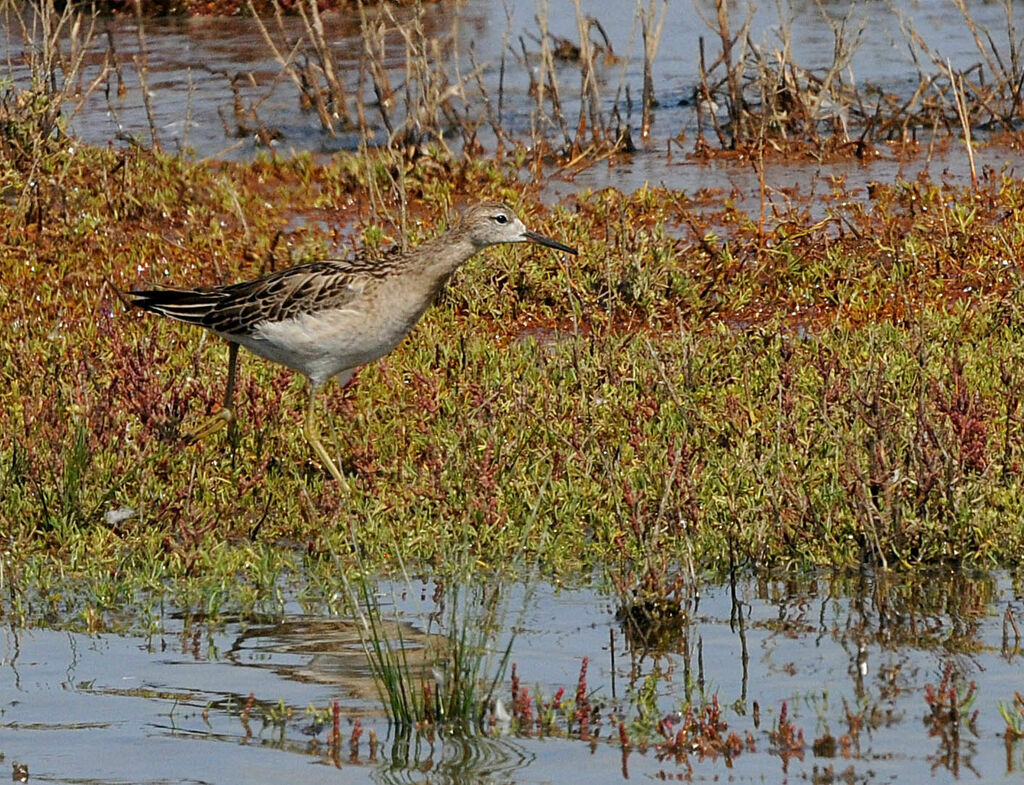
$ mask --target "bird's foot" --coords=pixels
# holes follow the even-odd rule
[[[197,430],[185,435],[182,440],[187,444],[191,445],[215,433],[226,426],[230,425],[235,422],[235,417],[233,411],[230,407],[223,407],[210,417],[202,427]]]

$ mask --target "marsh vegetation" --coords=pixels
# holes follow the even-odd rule
[[[587,741],[600,712],[582,673],[572,701],[506,686],[514,650],[496,593],[458,594],[539,572],[554,583],[598,577],[629,646],[658,657],[680,653],[702,585],[771,571],[860,570],[861,574],[1013,567],[1024,547],[1023,335],[1019,259],[1024,243],[1024,189],[1012,171],[974,165],[978,144],[1019,146],[1022,74],[1010,4],[1003,36],[983,30],[958,4],[977,51],[977,66],[954,67],[908,27],[919,67],[907,93],[854,80],[851,67],[860,33],[836,21],[832,63],[801,67],[783,23],[778,48],[766,49],[720,2],[701,42],[685,121],[666,133],[658,67],[666,5],[639,2],[630,47],[575,3],[576,39],[554,36],[541,12],[532,31],[508,36],[492,62],[458,50],[458,15],[439,29],[426,6],[321,15],[317,4],[248,9],[274,75],[214,74],[230,83],[232,108],[219,114],[226,134],[259,151],[247,161],[210,160],[170,151],[146,65],[148,16],[137,13],[135,55],[101,32],[110,19],[80,9],[3,5],[11,75],[0,88],[0,610],[13,629],[50,624],[101,634],[166,602],[207,624],[277,618],[296,600],[327,615],[359,618],[370,665],[395,728],[483,728],[508,720],[519,733]],[[578,260],[517,248],[493,249],[458,273],[429,316],[397,351],[327,394],[329,446],[350,482],[344,495],[303,445],[301,378],[242,354],[237,429],[186,449],[181,438],[220,404],[227,349],[213,337],[126,311],[117,293],[136,286],[217,285],[354,249],[415,244],[441,231],[470,197],[512,202],[534,228],[580,249]],[[631,750],[732,761],[750,745],[711,691],[688,694],[679,722],[658,725],[652,703],[603,727],[627,761]],[[551,207],[547,186],[587,168],[681,155],[754,171],[754,190],[580,189]],[[772,184],[765,162],[865,161],[884,153],[896,168],[942,150],[968,158],[970,178],[893,177],[866,186],[840,175],[799,190]],[[428,575],[447,588],[448,616],[434,616],[425,659],[412,658],[374,581]],[[928,682],[929,730],[953,755],[974,727],[974,690],[963,672],[947,669]],[[74,125],[100,96],[115,117],[136,80],[149,133],[98,146],[74,136]],[[289,111],[311,118],[322,136],[352,141],[334,155],[280,154],[282,136],[263,110],[288,90]],[[768,742],[784,763],[812,746],[782,702]],[[1001,694],[1010,761],[1021,727],[1020,700]],[[814,734],[848,753],[866,716],[850,709],[847,734]],[[345,19],[362,48],[346,56],[330,43]],[[343,744],[337,713],[320,707],[316,722],[332,724],[335,757]],[[288,726],[272,703],[236,707]],[[355,758],[366,743],[353,729],[344,734]]]

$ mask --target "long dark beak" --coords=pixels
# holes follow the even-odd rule
[[[527,240],[551,248],[575,255],[578,253],[576,249],[568,246],[538,233],[528,230],[524,233]]]

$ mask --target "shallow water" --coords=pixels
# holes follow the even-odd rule
[[[281,136],[271,146],[283,153],[307,151],[320,154],[359,146],[359,133],[339,131],[335,136],[322,130],[315,112],[300,110],[297,90],[282,73],[254,20],[240,18],[146,19],[143,26],[144,58],[136,20],[122,16],[98,20],[81,85],[91,82],[112,40],[114,61],[120,66],[124,91],[122,96],[113,77],[92,95],[72,119],[72,130],[88,142],[124,144],[131,138],[148,145],[153,142],[139,75],[144,62],[156,139],[167,150],[190,150],[199,157],[246,158],[263,148],[251,133],[237,137],[231,79],[236,78],[243,105],[254,110],[266,128]],[[909,98],[919,81],[906,30],[913,30],[941,61],[963,69],[982,60],[969,28],[952,3],[942,0],[863,4],[842,2],[814,3],[792,1],[754,4],[750,39],[768,53],[780,47],[782,28],[791,27],[793,60],[808,69],[822,69],[833,60],[834,27],[845,24],[845,37],[854,51],[848,68],[860,86],[871,83],[900,98]],[[658,102],[651,138],[638,155],[588,169],[556,188],[555,195],[588,187],[617,187],[628,192],[648,182],[692,192],[707,187],[748,192],[759,183],[750,165],[697,165],[684,155],[693,148],[696,117],[692,97],[699,80],[697,45],[703,36],[709,62],[718,53],[717,42],[706,21],[714,18],[713,2],[670,4],[653,68]],[[536,107],[528,92],[528,71],[535,68],[537,14],[547,18],[552,35],[578,41],[574,8],[568,0],[547,3],[470,0],[426,5],[422,24],[427,36],[454,42],[444,50],[463,75],[479,64],[492,102],[501,94],[501,125],[515,136],[527,137]],[[601,21],[622,64],[603,66],[601,92],[604,112],[617,105],[637,137],[638,116],[628,116],[627,87],[635,107],[642,90],[641,46],[634,4],[583,2],[583,11]],[[380,144],[387,137],[372,90],[360,68],[363,53],[358,14],[334,11],[324,16],[325,27],[348,91],[362,90],[364,110]],[[851,176],[855,181],[890,180],[904,167],[884,151],[881,160],[832,166],[787,165],[768,168],[767,181],[775,189],[824,182],[831,176]],[[1005,10],[1002,3],[970,2],[968,11],[980,31],[989,30],[1000,52],[1008,48]],[[0,51],[15,82],[24,84],[29,76],[18,26],[8,19],[0,38]],[[558,66],[566,117],[573,123],[579,111],[579,68],[569,62]],[[405,47],[399,35],[389,35],[384,60],[400,101],[405,69]],[[947,171],[960,179],[967,174],[966,158],[955,145],[951,156],[941,158],[929,168],[936,177]],[[283,20],[283,37],[292,42],[300,37],[303,23],[294,17]],[[999,168],[1019,161],[1018,155],[1005,152],[978,162]],[[734,29],[743,21],[749,4],[742,2],[731,9]],[[486,149],[494,149],[487,122],[479,128]],[[525,65],[515,59],[521,38],[530,56]],[[917,52],[926,73],[936,71],[928,58]],[[665,155],[669,140],[680,139],[671,158]],[[932,133],[921,130],[921,141],[927,142]],[[906,175],[929,164],[917,162]]]
[[[595,742],[517,734],[498,726],[485,735],[395,738],[381,712],[352,619],[305,616],[294,603],[279,617],[245,625],[231,621],[214,627],[165,611],[149,635],[86,635],[56,628],[4,629],[0,651],[0,749],[9,764],[26,764],[32,782],[233,783],[237,782],[488,781],[532,782],[680,779],[737,781],[897,782],[1016,781],[1024,761],[1024,740],[1008,748],[1000,736],[1006,727],[998,708],[1022,688],[1022,650],[1004,614],[1019,614],[1021,603],[1010,574],[937,573],[909,578],[878,576],[743,579],[735,587],[707,585],[689,605],[685,625],[659,639],[656,649],[642,649],[616,619],[616,600],[590,587],[557,590],[549,585],[501,587],[508,622],[497,638],[499,649],[515,626],[512,654],[523,686],[549,699],[560,686],[573,696],[582,660],[588,657],[587,687],[605,719]],[[728,765],[721,756],[702,759],[694,750],[681,759],[652,747],[623,756],[612,716],[636,720],[635,690],[656,672],[658,712],[667,715],[717,694],[728,729],[752,740]],[[975,725],[962,724],[955,741],[947,726],[929,726],[925,685],[938,686],[948,664],[963,681],[977,683]],[[402,624],[402,637],[414,652],[423,644],[430,615],[442,613],[429,585],[403,588],[388,584],[380,587],[384,613]],[[329,751],[326,726],[316,727],[306,707],[326,708],[339,701],[344,741],[336,757]],[[784,702],[806,745],[786,756],[771,737]],[[365,731],[356,757],[351,759],[347,740],[356,717]],[[860,718],[860,731],[843,747],[853,716]],[[838,740],[834,749],[811,745],[828,734]],[[372,759],[367,739],[371,729],[381,742]],[[509,700],[508,678],[498,692]]]

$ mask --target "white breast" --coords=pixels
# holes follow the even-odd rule
[[[250,335],[229,337],[260,356],[284,365],[307,376],[316,388],[332,377],[377,359],[394,349],[409,333],[422,313],[397,313],[368,315],[358,301],[342,308],[301,315],[279,322],[262,322]]]

